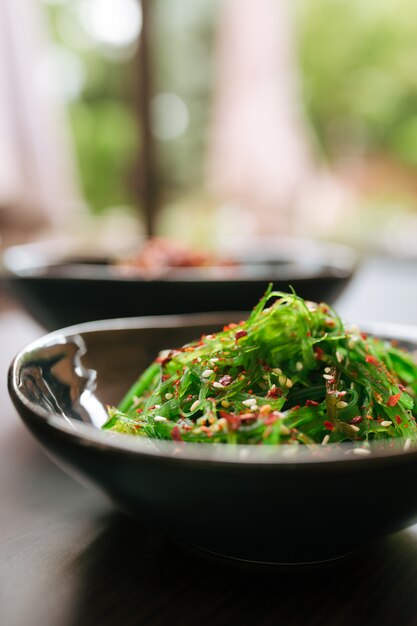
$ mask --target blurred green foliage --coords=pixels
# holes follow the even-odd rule
[[[387,155],[406,166],[417,166],[417,2],[413,0],[294,0],[287,0],[294,12],[300,70],[301,103],[321,151],[330,161],[348,155]],[[78,97],[67,103],[82,181],[87,200],[93,211],[100,211],[109,206],[137,204],[134,178],[140,150],[140,131],[134,104],[137,81],[134,54],[123,59],[107,55],[90,40],[77,16],[77,7],[89,0],[72,0],[47,6],[52,29],[56,42],[78,57],[84,68],[85,80]],[[189,116],[188,126],[179,136],[168,140],[156,139],[158,167],[163,197],[170,198],[200,187],[203,183],[207,140],[210,122],[215,37],[220,0],[152,0],[154,55],[152,78],[154,92],[174,93],[185,103]]]
[[[417,165],[417,3],[412,0],[298,0],[296,25],[298,30],[299,55],[304,106],[323,151],[330,158],[354,152],[376,152],[389,153],[408,165]]]
[[[79,169],[85,195],[93,212],[99,212],[109,207],[131,205],[135,203],[135,197],[130,179],[139,148],[137,127],[131,109],[122,102],[112,99],[97,99],[89,102],[79,101],[71,103],[69,110],[78,159]]]
[[[204,182],[205,153],[211,113],[210,105],[213,88],[214,41],[220,0],[182,0],[178,2],[171,0],[153,0],[154,68],[153,80],[155,92],[170,92],[180,96],[189,111],[189,123],[184,133],[169,141],[157,140],[158,165],[160,178],[167,189],[183,188],[188,189],[201,186]]]

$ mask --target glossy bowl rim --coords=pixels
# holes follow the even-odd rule
[[[365,456],[353,454],[350,443],[329,444],[323,448],[318,443],[313,449],[306,446],[264,446],[238,445],[194,443],[179,444],[175,442],[154,440],[100,430],[92,425],[45,411],[29,400],[19,389],[18,380],[21,359],[29,352],[51,344],[61,338],[67,338],[91,332],[105,332],[153,328],[173,328],[183,325],[200,327],[204,324],[219,322],[219,327],[228,320],[240,318],[241,314],[234,312],[224,313],[217,312],[176,315],[131,317],[87,322],[66,327],[43,335],[23,347],[11,362],[8,374],[9,393],[15,403],[22,407],[27,415],[38,424],[42,424],[81,445],[98,448],[125,455],[144,456],[172,462],[185,462],[194,464],[235,466],[248,468],[265,467],[293,469],[308,466],[318,468],[332,464],[351,466],[385,463],[389,459],[394,460],[412,459],[417,461],[417,446],[407,450],[397,447],[405,441],[401,438],[391,440],[397,445],[395,449],[385,448],[381,450],[377,444],[369,444],[370,453]],[[384,322],[364,321],[356,324],[366,332],[378,336],[417,343],[417,326]]]

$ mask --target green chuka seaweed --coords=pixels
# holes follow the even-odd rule
[[[190,442],[273,445],[278,444],[322,444],[346,441],[368,441],[403,437],[407,446],[417,439],[415,400],[417,389],[417,366],[411,355],[391,342],[367,336],[354,327],[345,326],[330,305],[307,302],[296,295],[272,291],[270,287],[246,321],[224,327],[223,332],[207,335],[178,349],[164,351],[137,380],[118,406],[109,408],[109,417],[104,429],[145,437]]]

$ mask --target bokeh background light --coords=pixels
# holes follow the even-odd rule
[[[346,241],[357,246],[397,250],[417,233],[417,73],[417,5],[411,0],[280,0],[180,0],[35,0],[25,15],[21,29],[23,0],[5,0],[3,9],[12,28],[4,27],[4,92],[10,103],[2,109],[20,110],[20,99],[25,100],[38,89],[60,113],[60,133],[66,135],[66,160],[71,163],[73,191],[89,215],[102,216],[119,210],[130,215],[144,228],[146,176],[151,172],[159,232],[173,231],[177,223],[190,239],[205,232],[214,239],[234,231],[237,211],[253,233],[304,234]],[[33,73],[26,87],[23,68],[18,82],[11,79],[8,67],[17,67],[22,46],[27,48],[27,59],[33,57]],[[2,126],[25,125],[9,113]],[[54,142],[56,131],[45,127],[42,133]],[[37,118],[36,96],[30,114]],[[0,205],[5,204],[0,183]]]

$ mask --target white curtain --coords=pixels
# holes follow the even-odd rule
[[[74,157],[62,105],[55,100],[42,79],[42,70],[49,50],[42,6],[39,0],[0,0],[0,210],[13,212],[12,220],[23,223],[42,222],[56,227],[67,220],[68,213],[73,208],[82,206]]]
[[[293,37],[294,33],[291,11],[291,0],[222,0],[220,6],[215,65],[214,102],[209,141],[208,178],[210,188],[222,199],[239,207],[242,214],[251,215],[254,233],[263,235],[290,234],[322,234],[332,229],[350,202],[350,197],[315,154],[312,148],[311,131],[302,111],[302,102],[298,81],[299,74]]]

